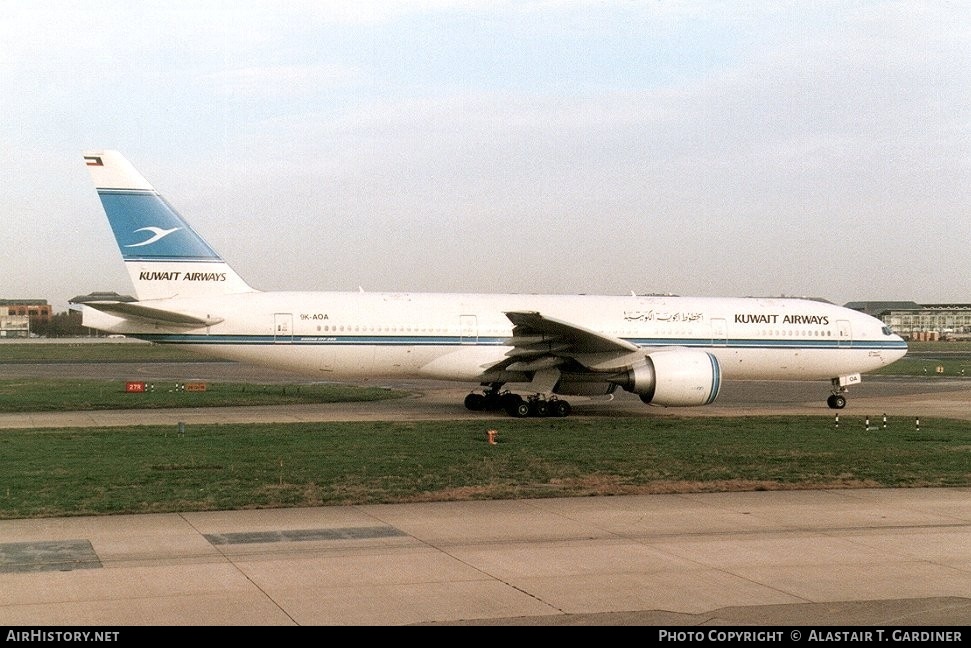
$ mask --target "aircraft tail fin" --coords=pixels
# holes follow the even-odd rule
[[[84,159],[93,180],[139,300],[145,300],[252,292],[252,288],[245,282],[118,151],[105,151],[84,152]]]

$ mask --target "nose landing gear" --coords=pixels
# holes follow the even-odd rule
[[[846,398],[840,393],[834,393],[827,398],[827,405],[832,409],[843,409],[846,405]]]
[[[851,384],[857,384],[861,382],[861,374],[854,374],[847,376],[839,377],[831,379],[832,389],[832,393],[827,399],[827,405],[832,409],[842,409],[846,406],[847,400],[844,395],[847,390],[847,386]]]

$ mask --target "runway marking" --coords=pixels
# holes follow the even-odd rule
[[[366,527],[353,527],[318,529],[247,532],[220,534],[204,534],[205,538],[214,545],[314,541],[323,540],[350,540],[405,536],[404,532],[389,526],[370,526]]]
[[[103,567],[89,540],[65,540],[63,541],[27,542],[0,544],[0,573],[16,573],[50,571],[71,571],[79,569],[95,569]]]

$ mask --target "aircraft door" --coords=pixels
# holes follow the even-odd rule
[[[727,327],[726,320],[722,318],[713,318],[711,321],[711,328],[712,342],[714,346],[726,346],[727,342]]]
[[[460,315],[460,344],[476,344],[478,335],[477,324],[477,315]]]
[[[274,313],[274,343],[292,343],[293,339],[293,315],[290,313]]]
[[[839,348],[851,346],[852,342],[852,334],[851,325],[848,320],[837,320],[837,326],[838,346]]]

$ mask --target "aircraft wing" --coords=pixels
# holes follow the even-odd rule
[[[626,364],[632,355],[641,350],[635,344],[563,321],[544,316],[538,312],[524,311],[514,311],[504,313],[514,326],[512,337],[506,342],[513,347],[506,355],[510,358],[503,368],[512,371],[537,371],[551,368],[573,361],[587,368],[601,370]]]
[[[168,326],[210,326],[222,322],[223,318],[208,315],[204,316],[149,306],[136,302],[104,301],[86,301],[81,303],[96,310],[128,319],[134,319],[149,323],[153,323]]]

